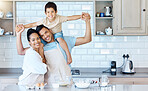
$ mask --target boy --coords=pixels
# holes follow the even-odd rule
[[[67,45],[64,39],[63,38],[62,27],[62,23],[68,21],[80,19],[82,15],[65,16],[61,16],[57,14],[57,8],[56,4],[52,2],[48,2],[45,6],[45,10],[46,18],[38,22],[31,23],[23,26],[26,28],[28,28],[35,27],[42,24],[52,30],[53,35],[54,33],[54,38],[57,39],[57,40],[62,48],[63,48],[66,53],[67,57],[67,63],[70,64],[72,63],[72,58]]]

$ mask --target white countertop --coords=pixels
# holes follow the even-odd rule
[[[115,85],[107,87],[90,87],[86,89],[81,89],[77,88],[73,85],[68,87],[64,87],[54,88],[46,86],[43,90],[40,91],[148,91],[148,85]],[[23,86],[14,85],[10,85],[8,86],[3,90],[6,91],[26,91],[26,88]],[[28,90],[31,91],[35,91],[33,90]]]
[[[91,72],[82,72],[81,75],[74,75],[71,77],[76,78],[98,78],[102,76],[102,75],[106,75],[110,78],[148,78],[148,73],[141,73],[129,74],[125,74],[117,73],[117,75],[112,75],[109,73],[105,73]],[[20,74],[16,73],[18,74],[12,74],[6,73],[8,74],[0,74],[0,78],[14,78],[18,79],[21,74],[22,76],[21,72]]]

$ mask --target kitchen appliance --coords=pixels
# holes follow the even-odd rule
[[[13,16],[12,12],[8,12],[6,15],[7,18],[12,18]]]
[[[80,70],[76,70],[72,69],[71,72],[72,75],[80,75]]]
[[[0,28],[0,35],[3,35],[4,33],[4,29]]]
[[[111,61],[111,70],[110,68],[111,75],[116,75],[116,61]]]
[[[134,66],[132,61],[128,59],[129,57],[128,53],[125,57],[125,53],[123,56],[124,64],[123,62],[122,73],[125,74],[132,74],[136,73],[134,70]]]
[[[3,18],[4,14],[0,9],[0,18]]]
[[[105,7],[106,10],[105,15],[107,17],[113,16],[111,15],[112,9],[111,7]]]
[[[104,17],[105,16],[104,13],[100,13],[100,17]]]
[[[106,36],[107,35],[112,35],[112,29],[109,27],[105,29]]]

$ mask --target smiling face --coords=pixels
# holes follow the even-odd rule
[[[57,11],[56,11],[52,8],[46,8],[45,15],[46,13],[46,18],[47,16],[50,22],[54,21],[55,17],[56,17]]]
[[[53,42],[54,42],[54,38],[52,33],[51,33],[49,29],[43,27],[39,32],[40,35],[42,39],[48,43]]]
[[[29,43],[32,48],[34,49],[38,49],[40,46],[41,41],[38,34],[37,33],[33,33],[29,36],[30,40]]]

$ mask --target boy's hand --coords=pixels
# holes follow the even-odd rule
[[[24,27],[21,23],[20,25],[16,25],[16,33],[17,35],[22,33],[24,31]]]
[[[69,57],[67,55],[67,64],[71,64],[72,62],[72,58],[70,54]]]

